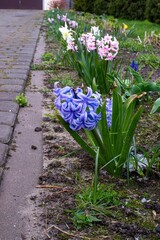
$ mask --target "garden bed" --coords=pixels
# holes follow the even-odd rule
[[[59,122],[56,116],[57,112],[54,107],[54,96],[52,91],[54,82],[59,81],[63,86],[70,85],[76,86],[79,81],[78,75],[72,68],[59,64],[52,65],[46,62],[40,66],[33,66],[40,68],[45,68],[46,72],[45,87],[43,90],[44,96],[43,121],[42,125],[44,146],[44,167],[42,175],[39,178],[39,187],[43,193],[39,199],[39,203],[43,208],[43,213],[40,217],[40,223],[43,229],[43,237],[36,238],[46,240],[51,239],[55,240],[70,239],[76,240],[81,239],[101,239],[119,240],[123,239],[134,240],[156,240],[160,239],[160,171],[153,168],[149,175],[145,177],[145,169],[143,174],[136,171],[131,171],[128,180],[126,171],[124,171],[121,178],[116,178],[109,175],[106,170],[100,169],[98,173],[98,185],[96,195],[97,202],[92,201],[94,187],[95,165],[95,160],[83,151]],[[141,148],[151,156],[154,154],[149,150],[159,145],[160,137],[159,122],[160,118],[159,114],[151,115],[150,112],[154,102],[159,94],[154,92],[149,96],[149,100],[145,98],[140,101],[144,109],[136,131],[136,135],[137,149],[138,153],[142,153]],[[119,58],[121,58],[124,66],[132,61],[137,53],[130,52],[128,49],[119,51]],[[52,41],[47,41],[46,52],[51,52],[54,56],[59,50],[59,44],[52,37]],[[155,81],[159,76],[159,68],[154,71],[150,81]],[[147,66],[142,69],[142,75],[145,77],[151,69]]]

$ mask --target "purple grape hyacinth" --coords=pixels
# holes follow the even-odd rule
[[[131,64],[130,63],[130,67],[136,71],[138,71],[138,63],[137,63],[133,60]]]

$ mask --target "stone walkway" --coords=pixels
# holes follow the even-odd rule
[[[39,34],[43,18],[43,12],[35,10],[0,10],[0,181],[2,177],[4,162],[5,164],[8,151],[8,145],[11,139],[19,108],[18,104],[15,101],[16,96],[20,93],[24,91],[25,85],[28,78],[30,67],[34,54],[35,49]]]

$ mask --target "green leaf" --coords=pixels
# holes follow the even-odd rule
[[[60,122],[63,126],[70,134],[75,140],[82,148],[83,149],[87,152],[94,158],[96,157],[96,151],[93,150],[87,143],[88,142],[85,142],[77,132],[72,130],[69,126],[59,114],[58,116],[57,116]]]
[[[106,101],[102,106],[102,118],[100,122],[100,132],[102,139],[104,151],[104,155],[103,157],[105,161],[105,162],[102,163],[105,164],[110,161],[110,160],[114,158],[114,156],[113,151],[114,151],[109,130],[106,118]],[[107,165],[107,169],[109,173],[113,174],[114,173],[115,163],[112,161],[111,163]]]
[[[142,92],[141,86],[137,85],[133,85],[129,91],[129,94],[132,94],[130,95],[135,94],[141,94]]]
[[[142,83],[144,81],[141,75],[132,68],[130,67],[128,68],[131,75],[134,76],[135,79],[137,83]]]
[[[122,150],[121,155],[119,159],[118,165],[116,171],[116,175],[119,176],[122,174],[122,170],[123,166],[126,161],[128,157],[129,152],[131,144],[133,140],[134,133],[138,122],[140,118],[142,111],[142,107],[140,107],[137,111],[132,118],[131,120],[130,118],[130,124],[128,128],[128,130],[126,134],[126,137],[125,137]]]
[[[121,151],[123,143],[122,128],[123,121],[122,120],[123,116],[122,111],[122,98],[115,90],[113,93],[113,102],[112,119],[112,126],[110,131],[110,135],[112,140],[112,144],[114,147],[114,157],[118,155]]]
[[[154,104],[150,113],[152,114],[158,112],[160,112],[160,98],[158,98],[154,103]]]
[[[160,87],[157,83],[153,82],[147,82],[145,85],[145,92],[154,91],[160,91]]]

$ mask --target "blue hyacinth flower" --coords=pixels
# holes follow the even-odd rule
[[[98,94],[93,94],[92,89],[88,87],[88,91],[85,95],[80,87],[75,90],[72,88],[67,86],[63,88],[59,88],[57,83],[55,83],[53,91],[57,98],[55,100],[55,105],[59,111],[64,120],[68,123],[71,129],[77,131],[83,128],[90,130],[94,129],[101,117],[99,113],[97,115],[97,110],[100,104],[100,95]]]
[[[85,94],[81,88],[77,88],[75,91],[73,88],[67,86],[63,88],[59,88],[57,82],[54,86],[54,90],[53,91],[57,98],[55,100],[55,105],[59,111],[63,119],[68,123],[70,128],[75,131],[77,131],[81,129],[92,130],[97,126],[98,122],[101,118],[101,115],[99,107],[101,107],[102,102],[101,101],[101,95],[98,93],[93,93],[92,89],[88,87],[88,90],[86,94]],[[112,121],[112,100],[110,99],[106,99],[106,118],[108,125],[109,129],[111,127]]]

